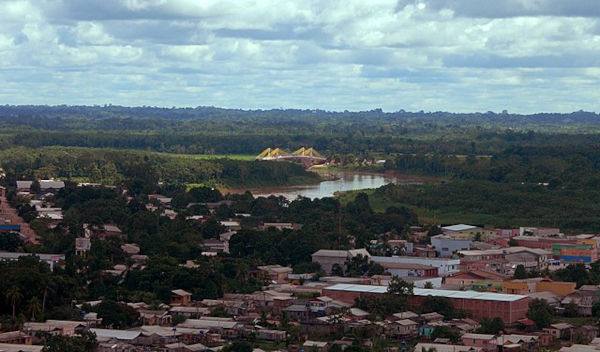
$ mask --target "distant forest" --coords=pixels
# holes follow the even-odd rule
[[[580,111],[567,114],[544,113],[529,115],[490,112],[465,114],[441,112],[410,112],[402,111],[386,113],[378,109],[360,112],[331,112],[319,110],[240,110],[209,107],[176,108],[102,106],[8,106],[0,106],[0,148],[14,147],[71,146],[102,148],[117,148],[140,149],[174,153],[209,154],[256,154],[266,147],[277,146],[292,148],[311,146],[329,155],[341,154],[396,153],[490,154],[508,146],[559,145],[587,144],[597,142],[600,131],[600,116],[596,113]],[[546,137],[548,133],[554,136],[550,139]]]

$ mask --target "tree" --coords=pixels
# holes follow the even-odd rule
[[[458,342],[460,338],[460,333],[455,329],[451,327],[447,326],[437,326],[439,327],[435,327],[430,337],[432,341],[438,338],[448,338],[453,342]]]
[[[221,351],[226,352],[252,352],[253,348],[252,347],[249,343],[245,342],[235,342],[229,345],[228,345],[221,350]]]
[[[394,276],[389,283],[387,290],[387,293],[401,296],[406,298],[409,296],[413,295],[414,284],[406,282],[399,277],[398,276]]]
[[[78,336],[71,337],[64,335],[56,335],[51,337],[44,348],[41,350],[44,352],[90,352],[95,351],[98,344],[95,333],[89,332],[85,332]]]
[[[432,282],[431,281],[427,281],[424,286],[425,289],[433,289],[434,287]]]
[[[96,308],[98,315],[103,321],[103,325],[113,328],[122,328],[129,327],[136,323],[139,317],[139,313],[126,305],[117,303],[116,301],[110,300],[103,300]]]
[[[27,305],[27,311],[31,317],[31,321],[35,321],[36,317],[36,315],[39,316],[39,314],[42,310],[42,308],[41,304],[39,300],[36,296],[33,296],[29,301]]]
[[[520,264],[515,268],[515,270],[513,278],[516,279],[526,279],[528,276],[525,268],[524,265]]]
[[[21,294],[19,290],[16,286],[12,286],[6,293],[6,297],[12,307],[12,317],[14,320],[16,313],[16,305],[21,302],[22,298],[23,300],[23,295]]]
[[[541,299],[534,299],[530,301],[527,316],[535,322],[538,329],[542,329],[547,326],[551,323],[554,316],[554,310],[545,300]]]
[[[569,302],[565,307],[563,314],[566,317],[576,317],[579,315],[578,310],[578,306],[576,303],[572,302]],[[593,306],[592,309],[593,311]]]
[[[505,328],[504,322],[501,318],[497,317],[493,318],[494,319],[484,318],[481,322],[481,326],[478,330],[478,333],[487,334],[497,334],[499,331],[503,331]]]

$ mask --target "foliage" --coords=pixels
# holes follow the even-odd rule
[[[495,335],[499,332],[503,331],[505,328],[504,322],[501,318],[497,317],[493,318],[494,319],[484,318],[481,322],[481,326],[478,330],[477,332],[483,334],[490,334]]]
[[[533,320],[538,328],[539,329],[546,327],[551,323],[555,313],[553,308],[543,299],[534,299],[529,302],[529,308],[527,313],[527,317]]]
[[[526,279],[528,276],[524,265],[520,264],[516,267],[513,277],[515,279]]]
[[[112,300],[104,300],[94,308],[98,314],[98,318],[101,318],[104,326],[116,329],[127,328],[136,324],[139,318],[139,313],[125,304],[118,303]]]
[[[460,334],[458,330],[452,327],[446,326],[437,326],[433,331],[430,336],[431,340],[434,340],[438,338],[448,338],[454,343],[458,342],[460,338]]]
[[[41,350],[44,352],[90,352],[95,351],[98,344],[96,339],[96,335],[90,332],[85,332],[80,335],[72,337],[64,335],[54,335],[46,342],[46,346]]]

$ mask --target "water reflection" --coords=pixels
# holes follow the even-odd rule
[[[315,199],[315,198],[332,197],[337,192],[365,189],[374,189],[390,183],[400,184],[419,183],[423,182],[414,178],[393,174],[349,172],[340,172],[328,176],[333,176],[337,178],[333,180],[324,181],[318,184],[311,185],[280,187],[273,187],[254,189],[250,191],[257,197],[261,196],[266,197],[273,195],[278,196],[283,196],[290,200],[296,199],[299,196]]]

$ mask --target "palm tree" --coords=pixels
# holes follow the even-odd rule
[[[12,306],[12,316],[13,320],[14,320],[16,313],[16,305],[23,299],[23,295],[22,295],[19,290],[16,286],[12,286],[14,287],[9,288],[6,293],[6,297],[9,302]]]
[[[29,301],[27,307],[27,311],[31,316],[31,320],[34,321],[36,316],[36,313],[40,313],[42,308],[39,299],[35,296],[33,296]]]

